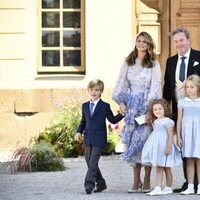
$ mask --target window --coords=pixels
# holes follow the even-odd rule
[[[39,8],[39,14],[40,12],[39,21],[39,60],[38,73],[85,73],[85,48],[84,25],[84,0],[39,0],[40,5]]]

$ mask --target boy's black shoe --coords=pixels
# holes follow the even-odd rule
[[[100,187],[98,187],[93,191],[96,193],[101,192],[107,188],[107,187],[108,186],[104,185]]]
[[[186,182],[184,182],[181,188],[175,189],[172,191],[175,193],[179,193],[186,190],[188,187],[188,183]]]
[[[86,194],[91,194],[92,192],[93,191],[89,188],[85,188]]]

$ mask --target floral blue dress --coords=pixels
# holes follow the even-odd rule
[[[122,141],[125,145],[125,150],[122,155],[123,159],[129,163],[134,166],[138,163],[141,163],[141,157],[142,149],[151,132],[152,132],[152,127],[146,124],[138,125],[135,118],[140,116],[146,114],[150,100],[154,99],[161,98],[161,81],[162,77],[160,67],[160,65],[156,60],[153,68],[146,68],[141,66],[141,60],[136,59],[136,63],[129,67],[125,61],[121,68],[120,73],[113,92],[113,99],[117,104],[124,103],[126,106],[126,115],[124,119],[125,124],[122,130],[121,135]]]

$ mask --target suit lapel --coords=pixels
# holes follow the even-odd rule
[[[90,111],[90,107],[89,109],[90,104],[89,100],[86,105],[86,109],[87,115],[89,115],[91,119]]]
[[[187,77],[192,74],[194,61],[194,53],[192,49],[191,50],[189,58],[188,66],[187,71]]]
[[[176,72],[176,68],[178,59],[178,53],[177,55],[173,57],[171,71],[172,84],[175,85]]]
[[[101,106],[102,102],[102,100],[100,99],[97,104],[93,113],[92,117],[94,117],[96,113],[97,113]]]

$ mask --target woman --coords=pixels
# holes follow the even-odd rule
[[[117,103],[126,106],[126,115],[124,119],[125,123],[121,133],[122,141],[125,145],[126,149],[123,154],[123,159],[127,161],[133,168],[133,172],[134,176],[132,188],[127,192],[140,192],[138,191],[149,192],[150,190],[150,182],[151,166],[145,166],[144,184],[141,180],[140,174],[141,170],[141,154],[143,146],[150,134],[152,130],[151,125],[143,124],[139,125],[134,119],[147,113],[149,102],[153,99],[161,98],[161,81],[162,77],[160,68],[160,64],[155,60],[156,56],[154,52],[154,45],[152,37],[146,32],[142,32],[137,35],[136,42],[135,46],[133,50],[127,57],[121,68],[120,73],[113,92],[113,100]]]

